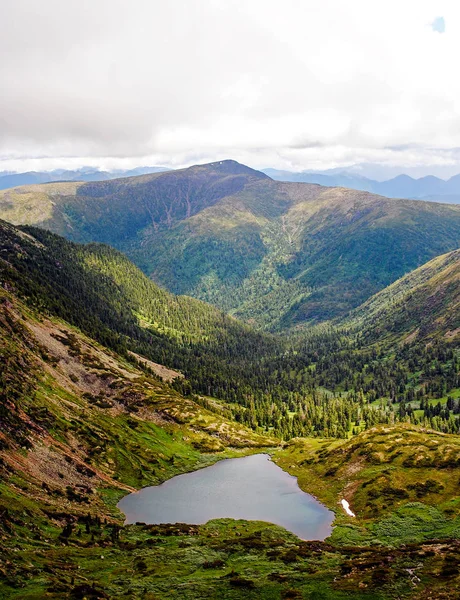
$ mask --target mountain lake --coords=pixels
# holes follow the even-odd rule
[[[174,523],[203,524],[212,519],[226,518],[264,521],[282,526],[304,540],[323,540],[331,534],[334,514],[313,497],[300,489],[296,477],[290,475],[277,466],[267,454],[258,454],[239,458],[222,460],[209,467],[177,476],[157,486],[148,487],[124,497],[117,506],[126,515],[126,524],[141,522],[148,524]]]

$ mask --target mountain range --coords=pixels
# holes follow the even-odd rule
[[[122,177],[126,177],[158,172],[168,171],[166,167],[140,167],[127,170],[103,171],[89,167],[84,167],[74,170],[57,169],[57,170],[37,172],[33,171],[21,173],[5,172],[0,172],[0,190],[23,185],[38,184],[57,181],[102,181]]]
[[[311,172],[307,171],[297,172],[285,171],[268,168],[263,171],[275,180],[283,181],[313,183],[331,187],[343,187],[370,192],[392,198],[405,198],[445,203],[460,204],[460,175],[456,175],[446,180],[431,175],[418,178],[414,178],[406,174],[402,174],[387,180],[379,181],[351,172],[336,170],[321,172]]]
[[[434,257],[457,248],[460,240],[460,206],[391,199],[366,192],[302,183],[275,181],[266,175],[233,161],[221,161],[186,169],[92,183],[70,182],[20,187],[0,192],[0,216],[11,223],[37,225],[78,242],[103,242],[121,250],[153,280],[173,293],[192,296],[210,303],[260,329],[283,331],[342,317],[381,289]]]
[[[460,175],[453,176],[446,180],[432,175],[415,178],[406,174],[400,174],[390,179],[378,180],[358,174],[357,170],[331,169],[324,171],[309,171],[295,172],[268,168],[262,170],[273,179],[278,181],[312,183],[330,187],[344,187],[357,190],[370,192],[393,198],[405,198],[456,204],[460,204]],[[18,173],[6,172],[0,172],[0,190],[25,185],[38,184],[59,181],[104,181],[112,179],[169,171],[167,167],[139,167],[127,170],[102,171],[91,167],[83,167],[75,170],[68,170],[60,169],[51,171]]]

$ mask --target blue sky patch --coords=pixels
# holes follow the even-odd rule
[[[434,19],[434,20],[431,24],[433,31],[440,33],[444,33],[445,31],[445,22],[444,17],[438,17]]]

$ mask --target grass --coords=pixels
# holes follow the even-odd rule
[[[282,468],[297,476],[301,488],[311,493],[336,512],[336,525],[330,540],[336,544],[382,544],[397,546],[410,542],[419,542],[435,537],[441,539],[457,539],[460,532],[460,505],[458,499],[458,467],[460,463],[460,438],[408,425],[401,424],[393,427],[378,426],[347,441],[297,439],[275,454],[275,460]],[[348,517],[339,504],[343,498],[349,502],[357,518]]]
[[[124,491],[106,486],[96,491],[104,505],[104,517],[98,522],[96,505],[91,508],[92,520],[87,524],[87,512],[72,512],[77,517],[69,538],[61,538],[65,521],[46,518],[36,498],[27,496],[22,488],[31,484],[17,476],[0,485],[0,505],[10,507],[9,523],[15,533],[14,539],[0,535],[0,597],[9,599],[70,598],[137,598],[198,600],[202,598],[243,599],[363,599],[376,600],[420,598],[429,590],[433,598],[454,599],[459,582],[458,560],[460,556],[458,515],[460,510],[460,499],[456,496],[457,481],[448,482],[455,472],[446,461],[459,444],[455,437],[402,425],[391,428],[377,427],[349,441],[312,439],[295,440],[275,453],[276,462],[299,477],[299,484],[337,512],[336,526],[331,537],[324,542],[304,542],[282,528],[265,523],[218,519],[203,525],[134,525],[121,528],[114,536],[116,503]],[[382,491],[381,477],[388,477],[393,486],[403,478],[406,491],[413,482],[435,477],[440,471],[444,487],[424,496],[422,501],[401,500],[390,493],[387,507],[370,514],[366,513],[365,496],[374,490]],[[168,460],[183,449],[180,426],[176,431],[153,436],[142,428],[134,432],[146,440],[146,448],[154,439],[165,477],[173,475],[178,466]],[[403,462],[421,446],[434,462],[432,467],[404,467]],[[349,519],[336,505],[345,491],[358,515],[357,519]],[[189,452],[187,459],[197,458],[193,468],[209,464],[223,455]],[[256,449],[227,449],[225,455],[239,455]],[[402,436],[401,453],[396,456],[393,447]],[[383,463],[375,458],[383,452]]]
[[[0,584],[0,594],[6,598],[78,598],[82,586],[86,586],[86,597],[171,598],[255,598],[275,599],[284,598],[321,598],[330,599],[363,598],[363,592],[344,591],[334,583],[334,578],[341,578],[343,557],[333,549],[320,543],[305,543],[278,527],[256,522],[234,521],[225,519],[212,521],[203,526],[176,525],[154,526],[130,526],[123,529],[118,540],[112,541],[108,527],[92,527],[90,533],[80,524],[66,543],[39,552],[26,549],[15,555],[14,573],[10,572],[9,581],[14,577],[14,586],[4,580]],[[383,600],[386,596],[374,586],[364,594],[365,598]],[[407,576],[402,588],[409,589],[410,582]],[[35,566],[30,573],[31,560]]]
[[[276,443],[203,408],[58,320],[38,320],[17,303],[2,331],[2,348],[11,363],[22,367],[11,372],[8,411],[2,411],[3,422],[16,428],[2,430],[0,456],[0,597],[6,599],[77,598],[294,599],[346,599],[435,598],[454,599],[460,583],[458,565],[460,559],[458,477],[460,438],[403,424],[376,427],[348,440],[297,439],[281,448],[269,448],[280,466],[298,477],[299,485],[336,512],[336,527],[327,542],[304,542],[282,528],[259,522],[216,520],[201,526],[175,524],[122,527],[122,517],[115,505],[131,489],[159,482],[183,472],[207,466],[219,459],[249,454]],[[338,503],[342,497],[348,499],[358,518],[347,518]],[[78,375],[74,380],[66,376],[69,364]],[[34,387],[19,387],[32,376]],[[18,431],[28,435],[16,439]],[[32,328],[41,341],[31,335]]]

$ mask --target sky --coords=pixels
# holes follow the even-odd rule
[[[452,0],[122,0],[1,0],[0,9],[0,171],[74,168],[84,165],[110,169],[149,165],[181,166],[231,158],[256,168],[271,167],[290,170],[321,169],[367,164],[449,176],[460,171],[460,81],[457,64],[460,53],[460,1]]]

